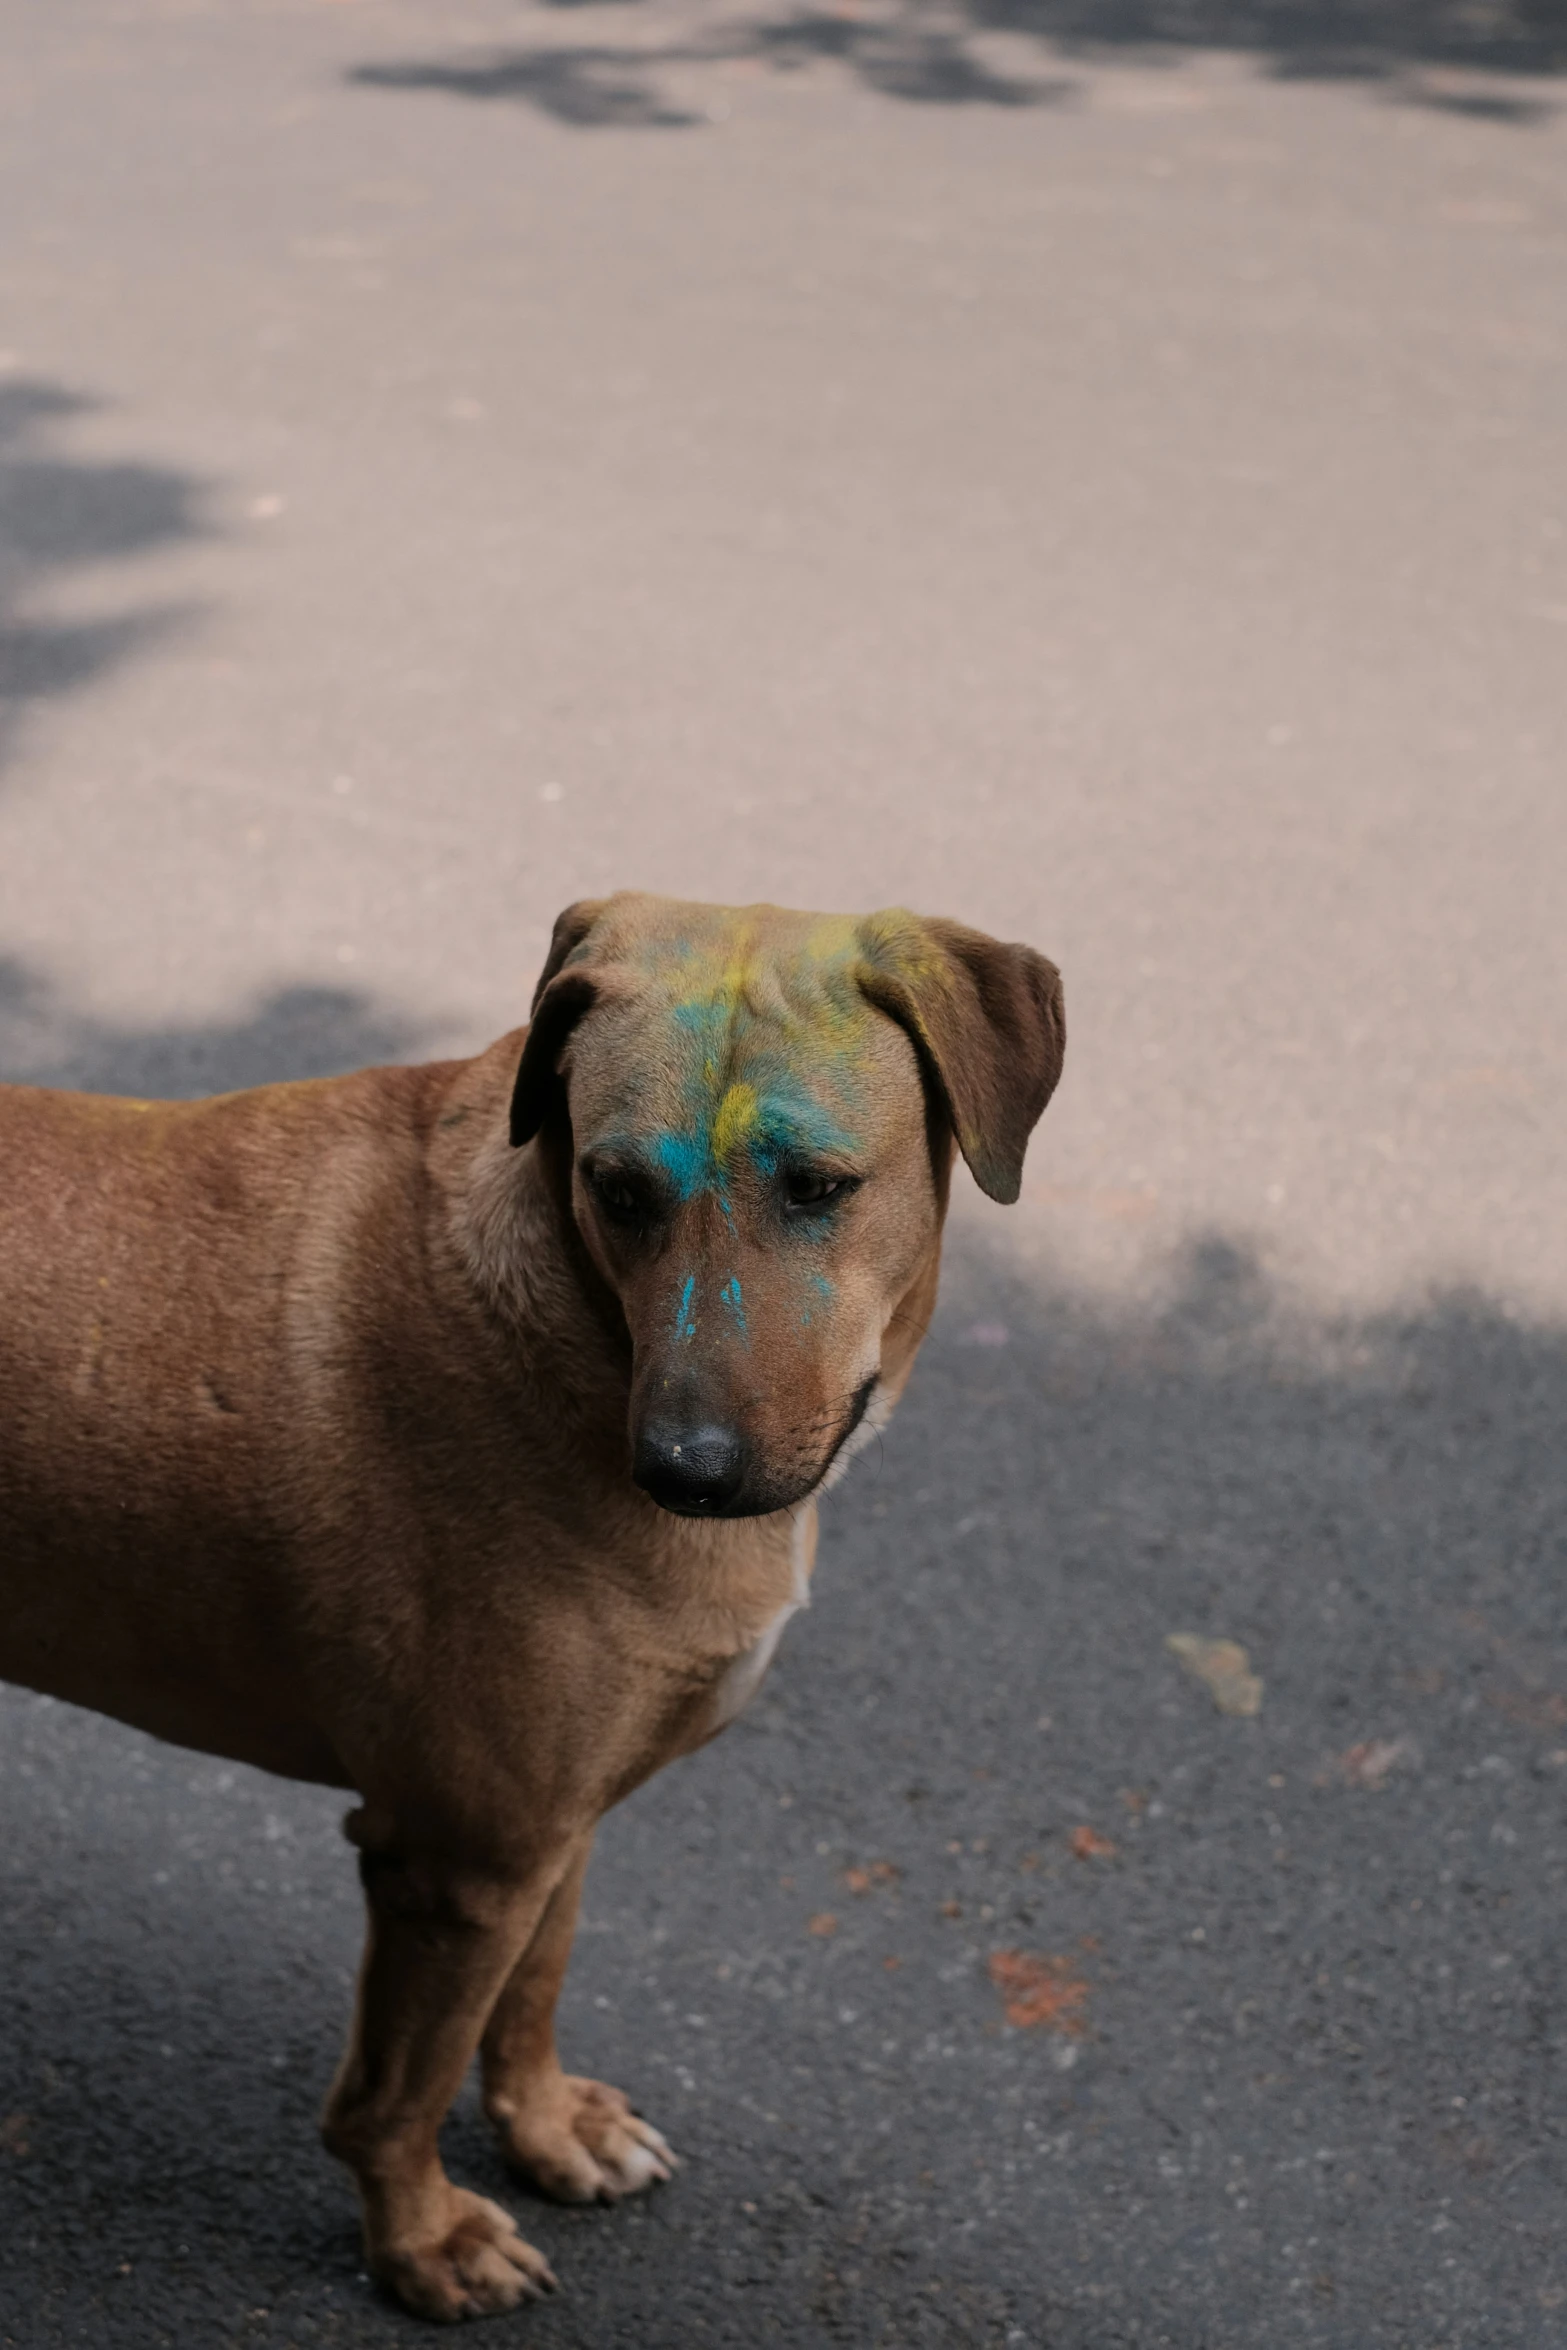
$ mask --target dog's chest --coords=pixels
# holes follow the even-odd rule
[[[809,1553],[802,1529],[794,1544],[792,1555],[792,1586],[789,1594],[752,1640],[721,1666],[710,1691],[702,1733],[710,1736],[734,1720],[752,1699],[769,1669],[790,1619],[809,1604]]]
[[[792,1600],[784,1604],[752,1645],[731,1659],[721,1670],[710,1695],[708,1729],[715,1732],[734,1720],[752,1699],[771,1665],[787,1624],[803,1603]]]

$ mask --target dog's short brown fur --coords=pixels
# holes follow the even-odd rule
[[[555,2196],[609,2199],[668,2175],[669,2149],[616,2091],[563,2074],[551,2027],[595,1823],[610,1804],[727,1721],[753,1688],[810,1575],[817,1490],[901,1392],[932,1309],[954,1142],[994,1197],[1016,1198],[1026,1137],[1058,1078],[1064,1039],[1058,974],[1039,956],[942,921],[729,911],[624,895],[561,916],[531,1022],[473,1060],[282,1085],[187,1106],[0,1088],[0,1674],[188,1745],[358,1793],[347,1831],[359,1849],[370,1922],[351,2041],[326,2111],[325,2138],[356,2174],[372,2268],[412,2309],[443,2319],[508,2307],[552,2280],[502,2209],[449,2183],[437,2157],[437,2128],[477,2047],[487,2110],[512,2161]]]

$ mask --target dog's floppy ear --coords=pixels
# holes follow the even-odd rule
[[[568,957],[582,944],[605,909],[606,901],[582,900],[566,908],[556,920],[548,955],[533,996],[530,1023],[514,1086],[510,1110],[510,1141],[515,1148],[531,1140],[544,1122],[558,1080],[560,1056],[569,1034],[597,997],[597,982],[587,970],[563,970]]]
[[[1008,1205],[1018,1199],[1026,1143],[1061,1074],[1066,1040],[1061,976],[1055,965],[1026,945],[1004,944],[956,922],[892,911],[868,917],[858,928],[863,957],[858,976],[863,994],[909,1033],[927,1079],[951,1124],[964,1159],[982,1190]]]

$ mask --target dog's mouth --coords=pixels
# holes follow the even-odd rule
[[[848,1415],[823,1466],[818,1482],[824,1482],[841,1462],[846,1450],[862,1428],[879,1383],[879,1373],[873,1372],[855,1392]]]
[[[770,1476],[746,1457],[746,1448],[736,1432],[714,1425],[673,1428],[653,1422],[645,1426],[636,1443],[633,1473],[635,1483],[667,1513],[689,1519],[724,1520],[769,1516],[797,1505],[839,1477],[857,1449],[880,1380],[874,1372],[857,1388],[825,1458],[804,1474]]]
[[[846,1420],[836,1439],[813,1490],[825,1490],[839,1480],[855,1456],[871,1439],[885,1422],[885,1411],[878,1416],[872,1409],[880,1388],[880,1372],[870,1375],[856,1391]]]

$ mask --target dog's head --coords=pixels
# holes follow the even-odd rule
[[[633,1346],[631,1433],[636,1481],[663,1507],[686,1515],[740,1517],[781,1510],[817,1488],[873,1405],[901,1308],[931,1280],[955,1145],[992,1198],[1016,1199],[1026,1141],[1060,1074],[1065,1038],[1059,973],[1040,955],[960,926],[896,911],[862,918],[803,915],[765,906],[733,910],[626,894],[570,907],[558,920],[515,1083],[511,1141],[525,1145],[550,1121],[570,1147],[571,1209],[594,1265],[620,1301]]]

